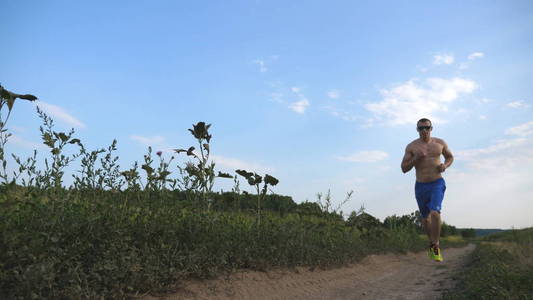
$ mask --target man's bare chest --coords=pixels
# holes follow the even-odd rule
[[[420,143],[416,145],[415,146],[416,149],[421,152],[425,154],[425,156],[430,157],[438,157],[442,154],[443,150],[443,146],[439,143],[435,142],[431,142],[429,143]]]

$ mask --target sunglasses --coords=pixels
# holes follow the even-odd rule
[[[430,131],[428,130],[431,130],[432,126],[418,126],[417,129],[419,131],[426,130]]]

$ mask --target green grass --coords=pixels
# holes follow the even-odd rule
[[[26,189],[17,196],[16,203],[9,200],[0,213],[0,299],[49,299],[72,298],[126,298],[137,293],[172,291],[182,280],[193,278],[208,278],[242,268],[261,270],[273,267],[312,266],[325,267],[336,266],[355,261],[370,253],[417,251],[423,249],[426,243],[413,228],[399,227],[393,230],[382,227],[359,230],[346,224],[342,219],[291,213],[282,216],[278,213],[264,211],[259,224],[255,213],[233,211],[209,211],[187,207],[178,201],[160,198],[138,201],[122,192],[102,194],[102,199],[96,199],[74,192],[67,193],[58,198]]]
[[[113,298],[125,298],[137,294],[170,292],[184,280],[195,278],[204,279],[241,269],[264,270],[275,267],[309,266],[327,268],[357,261],[369,254],[414,252],[424,250],[427,245],[427,237],[419,234],[413,224],[390,227],[379,224],[369,228],[358,228],[334,214],[318,214],[313,210],[300,210],[298,205],[291,210],[263,210],[260,223],[254,210],[221,208],[208,211],[197,207],[172,193],[87,191],[64,190],[57,195],[48,190],[4,186],[0,198],[0,268],[0,299]],[[464,246],[468,242],[456,235],[442,238],[442,247]],[[241,204],[247,203],[243,198]]]
[[[457,275],[460,283],[456,288],[445,295],[443,299],[533,299],[533,245],[531,238],[533,228],[523,230],[499,233],[485,237],[478,244],[471,256],[470,262],[462,272]]]
[[[483,237],[482,241],[503,242],[512,242],[522,244],[533,244],[533,228],[527,228],[518,230],[513,229],[513,230],[496,233]]]
[[[440,247],[444,249],[444,248],[463,247],[467,246],[471,241],[468,239],[466,239],[459,235],[448,235],[450,236],[442,237],[440,239]],[[426,235],[420,235],[420,237],[427,240]]]

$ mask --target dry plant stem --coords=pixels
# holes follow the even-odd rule
[[[5,128],[6,125],[11,113],[14,103],[17,98],[24,99],[30,101],[34,101],[38,99],[34,95],[26,94],[19,94],[9,91],[0,84],[0,162],[2,165],[2,172],[0,173],[0,177],[6,185],[8,183],[7,166],[7,161],[5,157],[5,146],[8,139],[11,135]],[[4,121],[2,118],[2,110],[5,104],[7,105],[8,113]]]

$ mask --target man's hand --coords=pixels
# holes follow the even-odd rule
[[[440,170],[438,171],[442,173],[443,172],[447,169],[446,168],[445,164],[441,163],[438,167],[437,165],[437,169]]]

